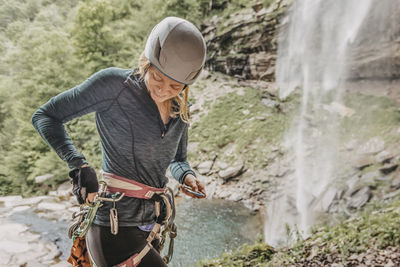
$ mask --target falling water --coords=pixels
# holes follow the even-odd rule
[[[281,31],[279,40],[276,79],[280,87],[280,97],[284,99],[297,88],[301,88],[301,103],[299,113],[287,135],[285,145],[293,151],[293,173],[287,177],[283,185],[283,189],[272,203],[268,205],[265,232],[265,239],[269,244],[278,245],[287,238],[287,226],[297,229],[301,235],[307,236],[311,225],[315,222],[316,217],[324,210],[324,200],[332,194],[330,190],[333,181],[337,176],[339,155],[338,150],[339,145],[338,131],[340,118],[344,116],[351,116],[351,112],[342,103],[344,84],[348,75],[349,48],[359,39],[360,29],[365,21],[381,3],[381,1],[371,0],[299,0],[294,2],[288,15],[285,30]]]

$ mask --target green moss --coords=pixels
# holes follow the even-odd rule
[[[242,88],[243,95],[240,95],[235,92],[229,93],[215,100],[211,105],[208,113],[203,115],[199,122],[193,124],[190,133],[190,142],[199,142],[199,151],[209,152],[213,151],[223,157],[225,157],[230,161],[236,159],[240,155],[245,157],[248,162],[252,163],[256,166],[260,166],[270,151],[270,147],[279,141],[288,125],[290,114],[281,112],[279,106],[271,108],[264,105],[261,100],[262,96],[262,92],[251,88]],[[280,105],[283,103],[276,102]]]
[[[253,245],[244,245],[238,250],[232,253],[227,253],[223,254],[221,258],[201,261],[196,263],[196,266],[205,266],[210,267],[227,266],[264,266],[265,262],[270,260],[272,256],[275,252],[273,248],[266,244],[262,243],[258,243]]]
[[[400,109],[394,100],[387,97],[381,97],[366,95],[358,93],[347,93],[344,98],[344,105],[354,110],[356,112],[352,116],[343,118],[341,125],[341,135],[345,138],[350,136],[349,132],[353,133],[353,136],[357,136],[359,141],[366,141],[372,137],[379,136],[387,142],[391,143],[400,141],[398,136],[394,135],[392,132],[393,126],[397,126],[400,125]]]

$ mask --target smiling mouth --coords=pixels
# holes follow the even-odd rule
[[[156,91],[154,92],[157,97],[162,98],[166,97],[166,95],[162,95],[158,94]]]

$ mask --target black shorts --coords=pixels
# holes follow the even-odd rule
[[[134,254],[139,252],[144,248],[147,243],[146,239],[149,233],[141,230],[137,227],[119,227],[118,234],[114,236],[110,231],[110,227],[92,224],[86,236],[86,241],[89,254],[93,262],[95,267],[111,267],[123,262]],[[141,267],[167,267],[157,250],[159,247],[159,240],[155,239],[152,243],[153,247],[144,257],[138,266]]]

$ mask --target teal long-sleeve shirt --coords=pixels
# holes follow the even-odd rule
[[[167,126],[163,123],[157,107],[149,93],[144,82],[131,70],[115,68],[107,68],[96,73],[81,84],[52,98],[35,112],[32,117],[32,123],[46,143],[54,149],[60,158],[67,162],[71,169],[75,169],[87,163],[85,157],[78,152],[65,129],[63,124],[77,117],[90,113],[95,112],[96,125],[100,137],[102,150],[102,169],[107,172],[128,178],[153,187],[163,188],[167,183],[166,171],[169,166],[171,173],[181,184],[188,173],[195,174],[186,160],[188,133],[188,126],[179,116],[171,119]],[[121,226],[134,226],[148,224],[154,222],[154,201],[125,197],[117,205],[119,221]],[[94,223],[101,225],[109,225],[109,210],[111,206],[107,203],[98,211]]]

